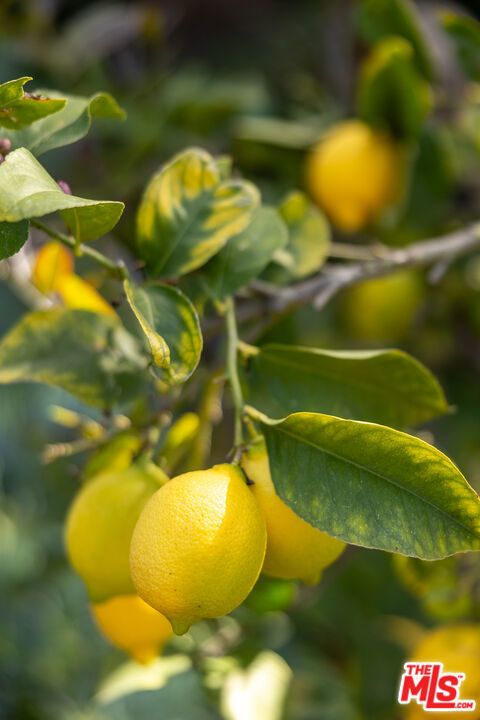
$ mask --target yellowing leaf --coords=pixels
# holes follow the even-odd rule
[[[104,409],[109,409],[144,390],[148,380],[145,360],[135,339],[125,330],[118,318],[82,310],[57,308],[26,314],[0,341],[0,384],[8,384],[16,382],[39,382],[62,388],[87,404]]]
[[[48,294],[56,290],[60,277],[72,273],[74,269],[74,265],[73,254],[59,242],[51,241],[42,246],[37,255],[32,275],[32,282],[39,291],[45,294]]]
[[[458,553],[480,549],[480,499],[453,462],[436,448],[417,438],[381,425],[356,421],[310,412],[294,413],[279,421],[272,420],[251,408],[250,415],[260,423],[266,439],[273,481],[278,494],[299,516],[318,529],[349,543],[430,560],[434,560]]]
[[[230,238],[243,231],[250,221],[259,203],[259,192],[252,184],[238,180],[222,180],[219,167],[209,153],[196,149],[188,149],[177,156],[154,176],[147,187],[138,212],[137,229],[139,250],[152,274],[156,276],[172,276],[187,273],[203,265],[225,245]]]
[[[73,274],[61,275],[57,278],[55,290],[61,298],[65,306],[72,309],[81,309],[108,315],[117,315],[111,306],[97,291],[97,290],[82,278]]]
[[[188,298],[179,289],[159,283],[149,283],[137,287],[125,280],[124,286],[128,302],[138,322],[148,344],[153,362],[161,371],[161,378],[170,385],[185,382],[197,367],[203,347],[203,341],[197,312]]]

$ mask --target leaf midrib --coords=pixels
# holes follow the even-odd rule
[[[199,219],[207,201],[206,196],[211,201],[214,196],[214,191],[223,184],[218,176],[217,183],[208,189],[204,187],[206,167],[203,164],[201,174],[202,190],[192,202],[193,209],[177,236],[168,252],[164,255],[164,261],[160,269],[165,272],[174,255],[194,224],[198,224]],[[195,268],[191,266],[192,259],[180,263],[179,271],[184,273]],[[188,170],[187,165],[183,169],[183,178]],[[187,204],[184,197],[183,207]]]

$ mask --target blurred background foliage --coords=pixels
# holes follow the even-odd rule
[[[356,115],[360,71],[373,46],[392,33],[405,37],[414,51],[414,71],[434,88],[435,106],[424,125],[412,157],[409,189],[403,202],[372,236],[371,230],[347,240],[364,244],[375,239],[397,246],[446,232],[480,217],[480,25],[455,23],[448,11],[480,16],[477,3],[417,2],[418,24],[399,23],[392,2],[336,0],[196,0],[117,2],[72,0],[3,0],[0,6],[0,81],[24,75],[34,75],[35,86],[88,96],[99,90],[110,91],[128,114],[126,122],[98,121],[89,136],[66,151],[50,151],[42,160],[54,178],[67,180],[75,195],[123,200],[127,211],[114,236],[103,241],[106,252],[127,253],[133,242],[134,214],[142,188],[153,171],[176,151],[193,144],[234,157],[237,168],[260,185],[265,198],[277,202],[292,188],[304,189],[304,155],[325,129],[341,119]],[[479,566],[473,555],[429,563],[353,548],[327,572],[319,588],[297,588],[287,582],[262,579],[246,603],[229,618],[196,626],[186,638],[175,639],[156,663],[145,669],[128,662],[100,638],[90,617],[84,588],[66,565],[62,540],[64,513],[79,483],[77,458],[41,464],[42,451],[48,443],[69,441],[72,434],[52,421],[52,403],[80,409],[71,398],[43,386],[0,387],[0,717],[10,720],[151,720],[199,720],[222,717],[233,720],[391,720],[397,716],[396,693],[402,662],[424,627],[464,619],[478,619],[480,612]],[[419,358],[437,374],[444,386],[453,412],[421,431],[454,459],[472,484],[480,490],[480,446],[478,442],[480,391],[480,256],[449,267],[439,282],[422,275],[392,278],[344,293],[320,315],[309,309],[296,311],[266,330],[263,339],[335,348],[400,346]],[[0,282],[0,330],[2,334],[18,320],[27,303],[17,279],[26,273],[24,256],[17,261],[16,282]],[[220,447],[228,446],[218,423],[213,431]]]

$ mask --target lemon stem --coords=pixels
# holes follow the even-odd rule
[[[243,416],[244,402],[243,395],[238,370],[238,355],[239,341],[234,302],[233,298],[229,297],[226,303],[225,312],[225,316],[227,332],[227,375],[229,380],[235,412],[234,443],[235,447],[239,447],[243,441],[242,414]]]

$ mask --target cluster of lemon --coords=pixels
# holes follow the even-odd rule
[[[262,570],[270,576],[317,583],[324,568],[333,562],[344,550],[344,543],[326,535],[303,521],[276,494],[270,474],[268,457],[263,443],[256,443],[244,455],[240,465],[221,464],[209,469],[189,472],[170,479],[150,461],[140,460],[122,470],[103,472],[86,481],[75,498],[68,515],[66,527],[66,545],[71,564],[86,584],[97,623],[110,640],[142,663],[155,657],[172,633],[183,634],[194,622],[227,614],[243,602],[254,586]]]

